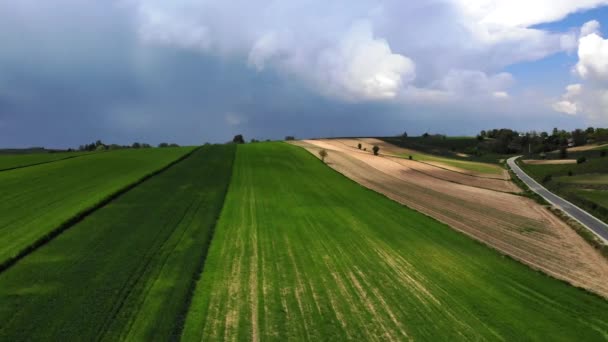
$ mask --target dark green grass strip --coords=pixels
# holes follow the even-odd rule
[[[200,270],[215,223],[221,209],[230,178],[235,146],[207,146],[195,151],[192,155],[161,173],[148,179],[85,218],[47,244],[38,249],[0,275],[0,341],[37,340],[143,340],[170,340],[176,338],[192,284]]]
[[[182,335],[184,341],[247,340],[277,341],[292,340],[357,340],[410,340],[433,341],[474,340],[602,341],[608,339],[608,302],[604,299],[561,282],[508,258],[441,223],[386,198],[351,181],[329,168],[303,149],[285,144],[264,143],[239,146],[232,179],[221,215]]]
[[[53,240],[53,239],[91,214],[140,184],[152,177],[161,173],[176,164],[190,156],[195,150],[193,150],[175,160],[163,167],[142,177],[134,182],[100,200],[98,203],[78,213],[51,231],[23,249],[16,255],[0,263],[0,273],[4,271],[15,264],[20,260],[29,254]]]

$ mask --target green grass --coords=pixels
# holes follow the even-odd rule
[[[573,175],[577,175],[599,173],[608,173],[608,157],[589,159],[584,163],[578,164],[545,165],[533,165],[522,163],[519,164],[526,172],[536,179],[543,179],[547,175],[551,175],[554,177],[567,176],[569,171],[573,171]]]
[[[93,152],[61,152],[57,153],[44,153],[22,154],[0,154],[0,171],[44,163],[61,160],[68,158],[72,158],[84,155],[90,154]]]
[[[542,183],[547,176],[551,175],[551,180],[543,183],[545,187],[585,210],[604,222],[608,222],[608,208],[605,204],[608,185],[608,157],[596,157],[587,160],[586,162],[579,164],[547,165],[532,165],[519,162],[520,167],[527,173],[537,181]],[[568,172],[572,172],[573,176],[568,176]]]
[[[193,285],[203,263],[213,227],[219,214],[230,178],[235,147],[226,145],[203,147],[184,160],[144,182],[86,218],[47,244],[26,257],[0,275],[0,341],[48,340],[57,341],[130,340],[149,341],[153,340],[166,341],[173,339],[179,331]]]
[[[608,209],[608,190],[602,190],[582,189],[575,190],[577,195],[588,200],[597,204],[607,209]]]
[[[482,245],[438,222],[362,187],[330,169],[303,149],[279,142],[238,146],[232,180],[201,278],[197,285],[182,337],[185,341],[242,340],[346,340],[483,340],[605,340],[608,336],[608,301],[537,272]]]
[[[480,173],[493,174],[501,174],[505,170],[500,167],[496,165],[477,162],[467,161],[448,158],[419,153],[412,155],[414,160],[436,162],[459,168],[466,170]],[[410,154],[406,154],[401,156],[407,158]]]
[[[379,138],[391,144],[416,151],[418,152],[411,156],[417,160],[438,162],[471,171],[492,174],[501,174],[504,169],[496,164],[500,164],[499,160],[507,157],[499,154],[485,152],[479,155],[473,155],[469,153],[478,147],[479,142],[476,138],[466,137],[431,138],[411,137],[404,139],[396,137]],[[463,153],[469,155],[464,157],[456,153]],[[401,156],[407,158],[409,154]]]
[[[193,148],[169,148],[163,149],[123,150],[104,153],[98,153],[85,157],[74,158],[30,167],[0,172],[0,264],[19,256],[59,227],[83,211],[91,208],[119,190],[168,164],[189,152]]]
[[[576,184],[587,185],[604,185],[608,186],[608,173],[603,174],[588,174],[568,176],[563,176],[555,179],[555,181],[562,183]]]

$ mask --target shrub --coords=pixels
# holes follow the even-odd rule
[[[413,159],[412,155],[409,155],[408,159],[409,157],[409,160],[413,160]]]
[[[321,149],[318,153],[319,153],[319,157],[320,156],[322,161],[324,162],[324,161],[328,154],[326,150],[325,149]]]
[[[542,183],[546,183],[552,180],[552,175],[548,174],[544,176],[542,180]]]
[[[362,146],[360,142],[358,145],[358,149],[361,150],[362,148]]]
[[[377,156],[380,149],[377,145],[374,145],[373,147],[373,151],[374,155],[376,155]]]
[[[600,150],[600,157],[605,157],[607,153],[607,152],[606,150],[602,150],[601,152]]]
[[[568,155],[566,147],[561,147],[560,149],[560,153],[559,155],[560,159],[564,159],[567,158]]]
[[[570,169],[568,172],[568,176],[573,176],[573,173]]]
[[[577,164],[581,164],[585,162],[586,162],[586,157],[584,156],[582,156],[577,159]]]

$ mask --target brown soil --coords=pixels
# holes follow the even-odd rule
[[[566,149],[570,152],[586,151],[591,150],[596,148],[608,146],[608,144],[594,144],[590,145],[586,145],[573,147]]]
[[[356,139],[333,139],[330,141],[339,142],[349,147],[356,148],[358,143],[362,143],[362,148],[367,148],[367,151],[371,151],[371,148],[375,145],[380,146],[380,155],[398,156],[402,156],[410,154],[417,154],[421,152],[409,149],[400,147],[375,138],[358,138]],[[510,175],[506,170],[501,174],[487,174],[464,169],[438,161],[423,161],[423,163],[431,165],[452,171],[467,175],[485,178],[508,180],[510,179]]]
[[[364,186],[381,193],[398,202],[432,217],[532,267],[577,286],[583,287],[608,298],[608,260],[602,256],[570,228],[547,209],[528,198],[484,188],[480,185],[485,179],[466,176],[479,182],[476,186],[449,180],[445,174],[429,166],[425,169],[416,162],[387,156],[378,156],[350,147],[355,140],[301,140],[293,143],[303,147],[316,156],[321,148],[328,150],[327,165]]]
[[[559,160],[524,160],[522,161],[526,164],[535,165],[552,165],[571,164],[576,164],[576,160],[572,159],[561,159]]]

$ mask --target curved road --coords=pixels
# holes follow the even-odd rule
[[[604,243],[608,243],[608,225],[570,202],[556,195],[548,190],[525,173],[514,161],[521,156],[519,156],[508,158],[507,163],[509,166],[522,181],[533,191],[542,197],[554,206],[560,209],[587,228],[604,241]]]

